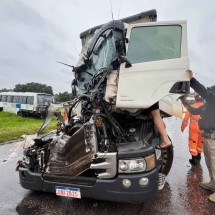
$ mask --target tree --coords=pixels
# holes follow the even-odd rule
[[[13,91],[16,92],[30,92],[41,93],[45,93],[53,95],[53,91],[51,86],[47,86],[46,84],[42,84],[33,82],[29,83],[23,84],[19,84],[15,85],[15,87]]]
[[[12,92],[13,90],[14,89],[10,89],[2,88],[1,90],[0,88],[0,92]]]
[[[73,94],[66,92],[62,92],[64,93],[55,94],[55,96],[54,97],[56,102],[60,102],[71,101],[72,95]]]

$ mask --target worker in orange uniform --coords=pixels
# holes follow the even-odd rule
[[[201,154],[203,150],[203,137],[200,135],[204,132],[203,131],[199,129],[198,122],[199,118],[200,120],[200,115],[193,115],[191,114],[187,111],[181,125],[181,131],[183,132],[187,125],[189,120],[189,150],[192,156],[192,159],[189,159],[189,162],[194,165],[197,165],[198,163],[201,159]],[[192,103],[192,107],[199,107],[203,105],[203,100],[199,94],[194,94],[195,102],[193,105]]]

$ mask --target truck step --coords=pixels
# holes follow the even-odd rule
[[[163,189],[166,182],[165,177],[166,179],[166,175],[162,173],[159,173],[158,184],[158,190],[162,190]]]

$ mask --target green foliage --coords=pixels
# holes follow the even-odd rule
[[[15,85],[15,87],[13,91],[16,92],[28,92],[43,93],[47,93],[53,95],[53,91],[51,86],[47,86],[46,84],[42,84],[33,82],[25,84],[19,84]]]
[[[10,89],[2,88],[1,90],[0,88],[0,92],[12,92],[13,90],[14,89]]]
[[[19,139],[24,134],[33,134],[37,133],[43,122],[43,119],[27,118],[21,117],[11,113],[4,112],[0,112],[0,143],[12,140]],[[57,121],[54,117],[48,127],[43,131],[48,132],[55,129],[56,129]]]
[[[62,102],[71,101],[72,95],[73,94],[66,92],[62,92],[64,93],[55,94],[55,96],[54,97],[56,102]]]

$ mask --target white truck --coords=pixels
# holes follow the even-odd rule
[[[170,170],[173,159],[173,147],[162,150],[157,147],[161,140],[159,135],[146,109],[159,101],[162,117],[174,116],[181,117],[183,112],[182,104],[175,99],[182,94],[189,93],[189,82],[185,72],[189,67],[189,62],[187,48],[187,38],[186,21],[156,22],[157,15],[156,10],[151,10],[120,20],[115,20],[101,26],[94,27],[80,34],[83,46],[79,62],[73,70],[75,78],[72,83],[72,90],[75,101],[69,112],[69,122],[64,131],[58,132],[54,135],[42,137],[35,140],[35,144],[25,150],[23,160],[19,162],[18,168],[21,186],[27,189],[49,192],[54,192],[58,195],[76,198],[93,198],[103,200],[126,202],[142,202],[147,201],[155,197],[158,190],[162,188],[165,182],[165,177]]]

